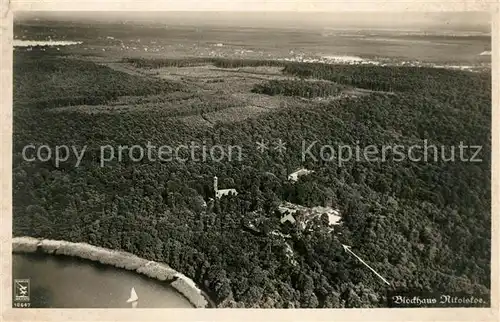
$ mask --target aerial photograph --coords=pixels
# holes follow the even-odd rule
[[[16,309],[43,308],[200,308],[316,309],[434,307],[491,307],[491,211],[492,19],[487,12],[316,13],[268,12],[72,12],[15,12],[13,29],[12,238],[12,307]]]

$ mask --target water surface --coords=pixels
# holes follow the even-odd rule
[[[13,254],[13,279],[30,279],[30,301],[31,307],[40,308],[127,308],[132,306],[126,302],[130,295],[131,288],[134,287],[139,298],[137,308],[192,308],[191,303],[167,283],[149,278],[134,272],[81,259],[63,256],[39,254]]]

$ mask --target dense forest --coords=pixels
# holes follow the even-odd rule
[[[238,123],[221,123],[211,127],[188,127],[163,111],[95,115],[73,111],[54,113],[48,110],[54,106],[109,102],[123,95],[157,95],[167,97],[173,92],[190,90],[175,83],[125,74],[91,63],[37,52],[19,53],[14,55],[13,235],[67,240],[127,251],[148,259],[164,262],[193,279],[210,294],[220,307],[302,308],[325,307],[384,307],[387,289],[481,293],[490,293],[490,249],[491,89],[490,74],[410,67],[352,66],[213,59],[209,62],[221,67],[281,66],[285,75],[298,77],[296,82],[277,84],[284,88],[260,93],[311,97],[310,90],[297,88],[307,78],[335,82],[335,88],[354,87],[376,91],[392,91],[394,95],[377,92],[355,98],[288,106]],[[364,162],[347,161],[340,167],[336,162],[301,160],[301,143],[317,140],[330,144],[419,145],[424,139],[435,145],[458,146],[461,140],[467,145],[482,145],[481,162],[414,162],[410,161]],[[259,138],[286,141],[288,147],[284,156],[273,150],[266,154],[246,153],[244,160],[227,162],[116,162],[99,167],[99,145],[143,144],[168,145],[185,144],[191,141],[225,145],[237,144],[252,152]],[[296,225],[280,225],[278,206],[283,200],[307,206],[326,205],[340,209],[343,223],[331,232],[322,220],[312,222],[313,230],[302,230]],[[56,168],[54,162],[27,162],[22,159],[22,148],[28,144],[88,146],[80,167],[69,161]],[[190,66],[207,62],[203,60],[130,60],[137,67]],[[356,259],[344,252],[341,244],[346,244],[393,284],[389,288]],[[240,194],[211,202],[213,196],[212,177],[219,176],[219,187],[235,187]],[[316,171],[293,184],[287,180],[287,175],[301,166]],[[244,228],[247,221],[256,222],[256,234]],[[293,261],[288,257],[287,244],[293,249]],[[276,236],[273,230],[290,236],[286,239]]]
[[[318,81],[294,80],[271,80],[263,84],[258,84],[251,90],[256,93],[260,93],[270,95],[278,95],[293,96],[309,98],[334,96],[340,94],[344,88],[344,87],[336,83]]]
[[[41,109],[77,105],[96,105],[108,103],[115,100],[121,96],[134,96],[151,95],[182,90],[179,85],[160,81],[154,81],[144,78],[134,77],[128,74],[115,72],[104,66],[98,65],[92,62],[82,61],[75,62],[69,59],[61,59],[65,55],[44,55],[44,52],[38,50],[28,54],[22,52],[18,54],[23,56],[23,64],[15,64],[18,72],[14,74],[14,89],[16,93],[16,103],[20,103],[24,106]],[[22,77],[28,73],[31,77]],[[41,58],[44,63],[39,63]]]

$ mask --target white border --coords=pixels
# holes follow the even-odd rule
[[[361,320],[374,321],[499,321],[498,300],[498,230],[499,222],[498,215],[500,191],[499,186],[498,156],[500,139],[498,128],[500,124],[498,116],[499,96],[499,21],[498,2],[490,1],[431,2],[419,1],[353,1],[349,2],[331,1],[279,1],[273,0],[245,1],[241,0],[227,1],[207,1],[181,0],[173,1],[95,0],[80,2],[67,0],[51,1],[44,0],[7,2],[2,0],[1,57],[1,87],[2,105],[0,117],[0,170],[2,198],[0,199],[1,219],[1,276],[2,284],[1,301],[2,319],[6,321],[116,321],[232,321],[357,321]],[[12,156],[12,11],[126,11],[170,10],[221,11],[245,11],[265,11],[417,11],[421,12],[440,11],[492,11],[494,19],[492,34],[493,40],[492,72],[493,77],[492,144],[492,260],[491,273],[492,309],[311,309],[214,309],[137,309],[133,310],[111,309],[12,309],[11,249],[12,221],[12,184],[11,180]]]

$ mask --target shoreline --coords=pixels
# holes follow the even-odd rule
[[[130,271],[134,271],[155,280],[166,282],[189,301],[196,308],[207,308],[214,307],[214,304],[205,292],[198,287],[193,280],[181,273],[173,269],[166,264],[147,260],[127,252],[114,250],[91,245],[86,243],[76,243],[60,240],[53,240],[29,237],[13,237],[12,242],[12,253],[20,254],[41,252],[46,254],[75,257],[101,263]]]

